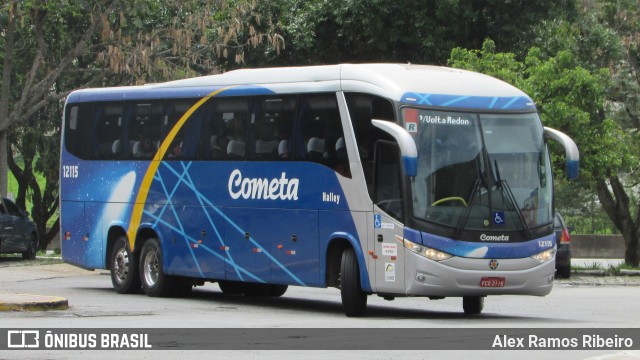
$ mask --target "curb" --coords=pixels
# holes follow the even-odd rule
[[[609,274],[604,270],[573,270],[572,273],[578,275],[598,276],[605,276]]]
[[[620,269],[620,275],[633,276],[640,276],[640,270],[636,270]]]
[[[65,310],[69,308],[68,299],[61,297],[36,295],[30,294],[23,294],[9,293],[7,294],[0,294],[0,312],[5,311],[35,311],[58,310]]]

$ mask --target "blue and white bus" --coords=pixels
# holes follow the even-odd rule
[[[481,313],[485,296],[511,294],[544,296],[550,292],[554,280],[553,181],[546,141],[551,138],[566,148],[567,177],[577,177],[579,157],[574,141],[559,131],[543,127],[533,101],[521,91],[492,77],[457,69],[401,64],[347,64],[326,66],[237,70],[215,75],[151,85],[79,90],[68,95],[64,113],[61,158],[61,231],[63,260],[85,269],[109,269],[115,290],[120,293],[144,291],[149,296],[181,296],[205,282],[217,282],[224,293],[281,297],[289,285],[339,288],[345,313],[349,316],[364,315],[368,296],[374,293],[387,299],[404,296],[461,297],[465,314]]]

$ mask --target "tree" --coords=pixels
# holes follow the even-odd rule
[[[547,52],[563,48],[571,51],[584,67],[592,69],[599,68],[608,68],[609,81],[604,100],[607,116],[614,120],[625,134],[619,139],[627,145],[624,149],[623,157],[636,155],[640,144],[638,136],[640,128],[640,53],[638,47],[640,39],[640,8],[635,0],[583,0],[579,2],[578,16],[574,22],[549,23],[540,29],[539,42]],[[595,179],[592,185],[605,212],[623,236],[627,246],[624,260],[628,263],[638,265],[640,246],[638,246],[640,227],[640,214],[638,200],[638,185],[640,181],[637,160],[608,172]]]
[[[542,20],[568,17],[575,13],[573,0],[551,1],[508,0],[499,2],[483,0],[432,1],[406,0],[393,1],[371,0],[328,1],[324,0],[281,0],[281,8],[275,7],[277,13],[282,7],[283,31],[288,43],[283,55],[277,61],[282,64],[307,64],[379,61],[445,64],[453,47],[479,48],[486,37],[499,39],[499,43],[511,48],[525,49],[535,35],[534,29]]]
[[[560,51],[553,57],[546,56],[536,47],[530,49],[525,61],[518,61],[512,53],[496,53],[493,41],[486,40],[481,50],[453,49],[449,63],[453,66],[474,70],[501,78],[528,93],[536,103],[544,124],[563,131],[573,137],[581,151],[581,176],[579,181],[585,186],[597,185],[606,179],[614,179],[618,171],[628,167],[637,161],[634,154],[630,152],[626,140],[629,136],[618,123],[611,118],[611,112],[607,111],[605,100],[607,91],[610,87],[610,78],[608,69],[588,70],[581,66],[574,53],[567,51]],[[627,240],[626,262],[638,267],[637,246],[637,237],[623,231],[624,227],[618,227],[619,223],[615,223]],[[561,156],[556,150],[554,158],[557,165]]]
[[[20,123],[13,127],[9,133],[9,141],[11,149],[8,153],[8,166],[18,181],[18,192],[16,198],[16,203],[21,209],[26,209],[26,200],[29,195],[32,204],[31,216],[35,223],[40,236],[39,247],[42,250],[46,249],[47,245],[59,232],[59,222],[56,217],[59,203],[58,185],[59,153],[51,150],[60,148],[60,138],[59,133],[61,108],[62,104],[53,102],[24,123]],[[35,173],[42,174],[43,183],[39,184]],[[55,219],[52,225],[48,226],[51,219]],[[20,157],[19,161],[14,157],[17,153]]]
[[[59,128],[61,102],[68,93],[74,89],[92,86],[123,85],[165,80],[219,72],[221,68],[243,63],[245,50],[261,47],[278,50],[284,45],[275,25],[261,22],[261,16],[255,12],[256,2],[247,0],[201,0],[167,1],[148,0],[68,1],[53,2],[42,0],[21,1],[11,0],[0,6],[0,56],[2,60],[2,85],[0,89],[0,193],[7,193],[7,163],[19,182],[18,201],[24,205],[24,197],[30,194],[34,203],[33,216],[42,232],[55,207],[57,192],[57,167],[48,166],[58,162],[50,158],[55,148],[49,136]],[[45,188],[39,188],[33,177],[33,171],[45,174],[47,181]],[[12,154],[7,157],[7,134],[11,130]],[[52,231],[41,242],[41,247],[46,247]],[[22,166],[12,159],[16,156],[22,156]]]

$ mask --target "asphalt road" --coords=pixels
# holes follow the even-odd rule
[[[64,264],[52,264],[42,260],[26,263],[0,258],[0,293],[24,293],[63,297],[69,300],[69,310],[22,312],[0,312],[0,328],[134,328],[157,329],[183,328],[222,329],[245,328],[283,329],[298,328],[323,329],[344,328],[382,329],[394,333],[415,329],[457,329],[560,328],[569,331],[609,328],[637,328],[640,321],[638,302],[640,291],[640,277],[599,277],[575,276],[571,279],[557,281],[552,293],[545,297],[503,296],[487,298],[482,315],[470,317],[463,314],[460,299],[452,298],[435,301],[419,298],[400,298],[390,302],[374,296],[369,297],[368,317],[362,318],[348,318],[343,315],[338,290],[291,287],[283,297],[274,299],[250,298],[222,294],[214,283],[195,289],[191,297],[185,299],[165,298],[150,298],[140,294],[119,296],[111,287],[110,277],[106,271],[87,271]],[[218,358],[282,358],[290,354],[303,359],[348,359],[437,358],[460,359],[476,358],[511,359],[515,357],[538,359],[542,353],[544,358],[554,359],[615,358],[640,359],[640,351],[603,350],[575,351],[378,351],[346,350],[282,351],[248,350],[203,352],[199,351],[83,351],[17,351],[0,352],[0,358],[111,358],[115,355],[126,358],[184,358],[202,355]]]

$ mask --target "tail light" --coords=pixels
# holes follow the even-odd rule
[[[569,244],[570,242],[570,236],[568,230],[565,228],[563,228],[561,233],[560,244]]]

